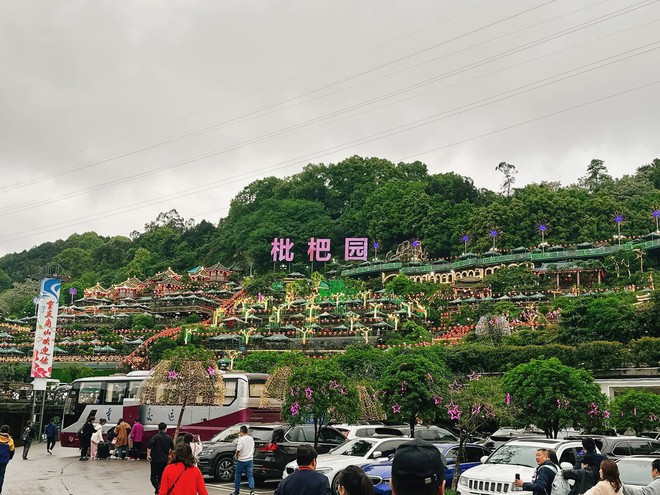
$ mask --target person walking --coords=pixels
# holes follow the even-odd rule
[[[130,438],[132,444],[132,448],[129,452],[129,459],[134,460],[140,460],[140,456],[142,449],[142,442],[144,433],[144,429],[141,423],[139,418],[135,419],[135,420],[130,432],[129,438]]]
[[[167,427],[167,423],[161,422],[158,426],[159,432],[151,438],[148,444],[147,453],[147,460],[151,462],[151,468],[150,481],[155,490],[155,494],[158,494],[162,476],[167,465],[169,452],[175,447],[172,440],[166,433]]]
[[[85,461],[89,460],[89,453],[91,445],[91,438],[95,430],[94,425],[95,417],[89,417],[86,422],[81,429],[79,437],[81,450],[81,454],[80,461]]]
[[[331,492],[328,478],[323,474],[316,472],[317,458],[317,452],[311,445],[305,444],[300,444],[297,449],[297,461],[299,468],[292,474],[283,479],[275,490],[275,495],[331,495]]]
[[[247,478],[250,495],[254,495],[254,489],[255,487],[253,473],[253,463],[254,439],[248,435],[248,429],[246,425],[241,425],[239,431],[239,435],[236,446],[236,451],[234,455],[235,463],[234,495],[239,495],[240,491],[240,486],[242,475],[245,472]]]
[[[28,420],[25,427],[22,435],[23,447],[22,459],[27,460],[32,441],[34,440],[34,430],[32,426],[32,421]]]
[[[57,435],[59,430],[56,424],[51,419],[45,428],[45,432],[47,440],[47,453],[52,455],[52,450],[57,440]]]
[[[6,469],[9,462],[13,457],[15,452],[15,448],[13,440],[9,433],[11,428],[7,425],[2,425],[0,428],[0,494],[1,494],[3,486]]]
[[[550,453],[548,449],[537,449],[536,456],[537,467],[535,471],[533,480],[530,482],[524,482],[518,478],[514,483],[516,487],[520,487],[524,490],[533,492],[533,495],[549,495],[552,489],[552,484],[559,468],[550,460]]]
[[[128,452],[128,446],[130,426],[123,418],[119,420],[117,426],[115,427],[116,441],[115,443],[116,447],[115,456],[117,459],[121,458],[122,460],[126,459]]]
[[[600,464],[600,481],[592,488],[586,491],[584,495],[623,495],[622,484],[619,475],[618,467],[614,461],[610,460],[603,460]]]
[[[338,479],[338,495],[374,495],[374,486],[372,482],[360,466],[349,465],[337,475]]]
[[[633,487],[625,485],[623,486],[624,495],[660,495],[660,458],[652,460],[651,471],[652,480],[646,487]]]
[[[163,472],[158,495],[208,495],[201,472],[197,466],[189,444],[184,442],[177,445],[175,449],[175,454],[171,464],[166,467]]]
[[[445,484],[445,465],[439,450],[432,443],[419,439],[399,445],[392,460],[392,464],[390,485],[393,495],[443,495]]]
[[[99,443],[103,442],[103,426],[106,422],[105,418],[101,418],[98,424],[94,424],[94,428],[95,430],[91,437],[91,451],[90,455],[91,459],[98,459],[98,447]]]

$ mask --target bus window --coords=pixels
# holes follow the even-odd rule
[[[98,404],[100,400],[100,395],[102,387],[102,382],[82,382],[80,385],[80,390],[78,398],[78,404]]]
[[[122,404],[126,393],[126,382],[107,382],[106,385],[104,403],[107,404]]]
[[[255,397],[260,398],[263,396],[263,392],[265,388],[265,381],[261,380],[262,381],[255,381],[249,380],[249,397]]]
[[[129,381],[128,384],[128,389],[127,393],[126,398],[133,398],[137,397],[139,387],[142,382],[142,380],[138,381]]]
[[[237,387],[238,383],[237,380],[225,380],[224,384],[225,386],[225,396],[224,405],[231,405],[236,398],[237,394]]]

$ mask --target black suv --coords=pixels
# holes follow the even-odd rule
[[[314,425],[305,425],[291,426],[284,424],[271,424],[269,425],[253,425],[249,430],[249,434],[254,438],[255,444],[253,471],[255,482],[260,483],[270,478],[281,478],[286,465],[296,458],[298,444],[314,444]],[[334,427],[326,426],[321,431],[316,449],[319,454],[326,453],[344,442],[345,438],[341,432]]]
[[[233,457],[236,449],[236,440],[239,435],[239,429],[241,425],[236,425],[227,428],[213,437],[208,441],[203,443],[203,448],[198,458],[198,466],[203,475],[213,476],[215,480],[224,482],[233,481],[234,477],[234,461]]]
[[[660,450],[660,440],[656,440],[644,437],[622,436],[584,435],[577,435],[566,438],[575,439],[581,439],[587,437],[592,438],[601,453],[606,455],[608,458],[615,459],[632,455],[648,455]]]

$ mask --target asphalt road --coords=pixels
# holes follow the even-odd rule
[[[135,461],[109,459],[83,462],[79,461],[79,454],[77,450],[56,445],[52,455],[46,454],[46,443],[32,443],[28,460],[22,460],[22,447],[18,447],[15,455],[8,465],[2,495],[24,495],[33,494],[56,495],[131,495],[136,494],[153,495],[153,489],[149,481],[150,471],[149,462],[145,460]],[[208,494],[227,495],[233,492],[233,483],[216,483],[210,478],[205,478]],[[254,492],[261,495],[271,495],[277,486],[278,481],[272,481],[257,489]],[[241,493],[247,495],[249,491],[245,480],[241,487]]]

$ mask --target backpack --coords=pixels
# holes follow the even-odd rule
[[[555,476],[552,483],[551,491],[551,495],[568,495],[571,489],[571,487],[567,479],[562,476],[561,471],[557,466],[552,466],[546,465],[542,467],[548,468],[555,472]]]
[[[31,440],[31,429],[30,427],[26,427],[23,434],[22,439],[25,442]]]
[[[78,438],[81,439],[84,434],[84,428],[80,428],[77,433]]]

